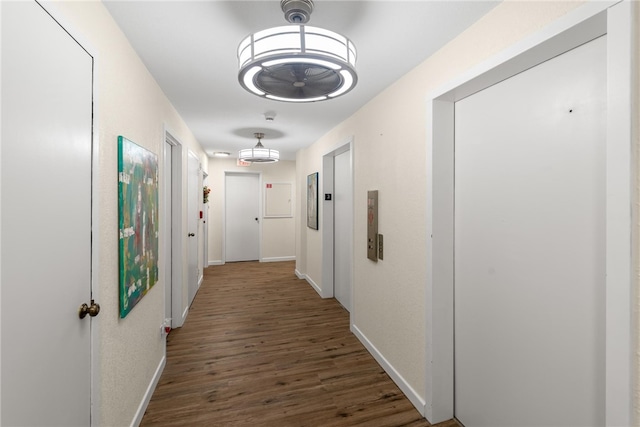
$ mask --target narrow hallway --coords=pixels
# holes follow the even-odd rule
[[[211,267],[205,270],[204,280],[184,326],[169,335],[167,346],[167,365],[142,421],[143,426],[344,426],[360,425],[375,426],[429,426],[349,329],[349,314],[333,299],[321,299],[312,288],[295,276],[293,262],[264,263],[244,262]],[[441,427],[458,425],[454,423],[442,423]]]

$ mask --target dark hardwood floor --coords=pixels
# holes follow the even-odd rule
[[[142,421],[142,426],[392,426],[430,426],[349,330],[349,315],[336,300],[320,298],[308,284],[294,276],[294,262],[267,263],[247,262],[205,268],[204,280],[184,326],[170,333],[167,345],[167,365]],[[454,420],[437,425],[441,427],[458,427]]]

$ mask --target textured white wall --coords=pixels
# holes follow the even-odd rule
[[[421,399],[425,397],[424,383],[426,362],[425,343],[426,223],[426,97],[429,92],[554,21],[580,5],[579,1],[561,2],[550,1],[530,2],[508,1],[501,4],[443,48],[384,91],[351,117],[306,149],[298,153],[298,179],[301,186],[307,174],[320,170],[322,154],[341,141],[354,135],[355,179],[354,204],[354,304],[352,318],[357,327]],[[385,260],[374,263],[366,259],[366,194],[367,190],[379,190],[379,232],[385,235]],[[303,223],[299,225],[298,265],[316,284],[321,284],[321,239]],[[304,213],[305,199],[299,199],[300,209]]]
[[[118,243],[117,136],[122,135],[160,156],[160,182],[163,182],[162,151],[164,141],[163,124],[167,125],[177,139],[199,155],[206,169],[207,165],[206,156],[193,136],[134,51],[101,2],[82,2],[57,2],[50,6],[55,16],[67,25],[67,29],[96,56],[95,94],[99,147],[98,193],[99,225],[98,235],[100,256],[97,289],[102,312],[94,321],[98,321],[100,330],[98,349],[100,364],[96,368],[100,372],[97,394],[99,401],[97,425],[112,426],[124,426],[132,423],[142,399],[165,352],[165,344],[160,335],[160,326],[164,318],[164,268],[160,265],[160,280],[124,320],[119,318],[118,303]],[[165,253],[162,235],[160,241],[160,254]],[[160,206],[164,203],[160,194]],[[186,262],[186,251],[182,257]],[[187,170],[185,161],[183,171]]]
[[[223,222],[225,182],[225,172],[261,172],[263,186],[268,183],[291,183],[295,202],[297,192],[296,187],[296,162],[283,160],[272,164],[256,164],[249,167],[240,167],[236,165],[236,159],[209,158],[208,181],[209,185],[212,189],[209,199],[209,259],[209,264],[219,264],[223,259],[223,243],[224,227]],[[261,218],[262,228],[261,255],[263,259],[293,258],[295,254],[296,209],[292,218]],[[263,188],[259,197],[264,197]]]

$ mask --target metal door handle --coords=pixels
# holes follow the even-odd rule
[[[100,311],[100,307],[92,298],[90,306],[85,303],[82,304],[79,309],[79,315],[80,319],[83,319],[87,314],[91,317],[94,317],[98,315]]]
[[[195,235],[195,233],[188,233],[188,237],[194,237]]]
[[[259,218],[256,217],[255,220],[257,222],[259,222]]]

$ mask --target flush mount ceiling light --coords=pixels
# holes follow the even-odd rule
[[[313,0],[281,0],[281,7],[288,22],[295,24],[267,29],[250,35],[241,42],[238,49],[239,69],[238,79],[243,88],[258,96],[273,100],[291,102],[311,102],[331,99],[349,92],[357,82],[357,75],[355,70],[356,48],[348,38],[339,34],[325,29],[303,25],[309,20],[313,7]]]
[[[254,148],[239,150],[239,159],[243,161],[249,162],[268,163],[277,162],[279,159],[279,152],[276,150],[266,148],[262,145],[261,140],[264,136],[264,133],[254,133],[254,135],[258,140],[258,142]]]

